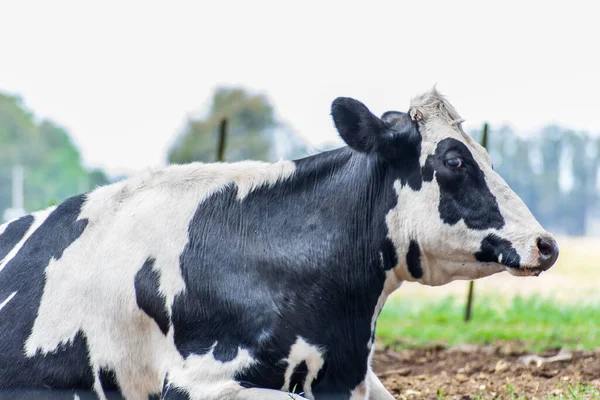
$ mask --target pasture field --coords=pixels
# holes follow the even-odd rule
[[[529,350],[540,351],[550,347],[583,350],[592,350],[600,347],[600,301],[588,304],[582,303],[561,304],[553,300],[536,296],[527,298],[515,297],[509,300],[487,297],[478,299],[473,308],[473,319],[467,323],[463,322],[465,306],[465,300],[453,297],[425,302],[393,300],[383,310],[377,325],[378,337],[386,344],[394,344],[403,348],[420,347],[435,344],[453,345],[468,344],[491,344],[498,341],[520,341]]]
[[[539,398],[600,399],[600,239],[582,238],[558,238],[561,254],[556,265],[539,277],[522,278],[503,273],[476,281],[472,321],[463,322],[468,283],[462,281],[439,287],[427,287],[413,283],[406,284],[390,297],[379,318],[377,328],[379,350],[374,359],[374,369],[384,374],[384,382],[397,398],[457,398],[504,399]],[[518,360],[525,355],[556,355],[560,351],[570,354],[570,359],[540,365],[526,365]]]

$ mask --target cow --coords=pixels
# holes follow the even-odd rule
[[[0,226],[0,389],[11,396],[34,395],[50,398],[111,398],[116,395],[135,400],[148,398],[213,400],[218,399],[360,399],[383,400],[394,399],[370,368],[377,318],[388,296],[406,280],[433,286],[459,279],[476,279],[504,271],[519,276],[537,275],[553,266],[558,256],[558,245],[494,169],[486,150],[464,132],[458,112],[435,88],[413,98],[408,112],[388,111],[378,118],[361,102],[343,96],[332,101],[332,121],[347,146],[294,161],[217,163],[193,163],[154,170],[70,198],[55,206]]]

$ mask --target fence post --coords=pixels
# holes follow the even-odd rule
[[[472,309],[474,290],[474,280],[470,280],[468,288],[467,302],[464,319],[466,323],[471,320],[472,314]],[[487,150],[488,138],[488,124],[484,122],[481,141],[481,145]]]
[[[219,137],[217,149],[217,161],[222,163],[225,159],[226,132],[227,130],[227,119],[223,118],[220,123],[219,130]]]

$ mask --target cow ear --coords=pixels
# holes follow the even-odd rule
[[[344,141],[353,149],[365,153],[371,153],[376,150],[379,137],[387,130],[386,124],[380,119],[369,111],[369,110],[364,104],[357,100],[345,97],[339,97],[334,100],[331,107],[331,113],[337,130]]]
[[[387,111],[381,116],[381,120],[387,125],[389,126],[393,126],[399,123],[404,122],[406,121],[408,117],[406,113],[401,112],[397,111]]]
[[[408,113],[393,111],[388,111],[383,114],[381,119],[389,128],[387,134],[382,137],[381,144],[379,148],[380,153],[387,159],[395,159],[413,157],[415,152],[420,152],[420,148],[421,136],[416,122],[412,120]]]

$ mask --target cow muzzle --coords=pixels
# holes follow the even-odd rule
[[[538,276],[543,272],[551,268],[557,261],[559,254],[559,248],[556,240],[551,237],[539,237],[536,241],[537,263],[530,265],[520,265],[519,267],[507,266],[507,270],[512,274],[518,276]]]
[[[559,248],[557,242],[553,238],[549,237],[540,237],[537,241],[538,256],[539,262],[539,268],[541,271],[545,271],[552,267],[558,259],[559,253]]]

